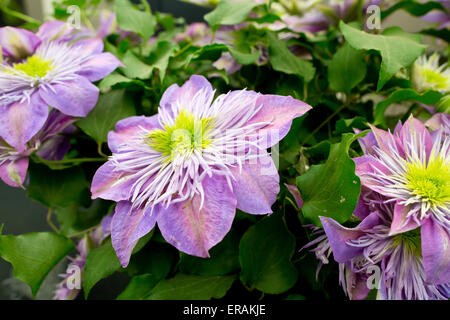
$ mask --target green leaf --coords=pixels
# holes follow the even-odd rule
[[[414,16],[422,16],[429,12],[433,10],[438,10],[445,11],[445,8],[439,3],[434,1],[430,1],[425,3],[420,3],[415,1],[409,0],[403,0],[393,5],[386,10],[381,12],[381,19],[385,18],[394,12],[400,9],[405,10]]]
[[[378,125],[382,124],[386,126],[384,114],[388,107],[392,104],[397,102],[406,101],[417,101],[426,105],[433,105],[439,102],[439,101],[443,96],[442,94],[436,91],[428,91],[422,94],[418,93],[413,89],[405,88],[407,89],[399,89],[395,91],[386,99],[378,103],[375,108],[375,121],[374,125]]]
[[[117,20],[119,27],[123,30],[134,32],[142,36],[146,42],[148,41],[155,31],[156,25],[156,20],[151,12],[143,12],[136,9],[132,5],[129,0],[115,0],[114,10]]]
[[[215,43],[208,45],[204,46],[193,53],[193,55],[192,59],[201,60],[209,60],[214,61],[221,57],[222,52],[227,51],[228,49],[227,45]]]
[[[284,72],[284,73],[296,75],[304,79],[305,82],[308,82],[312,80],[315,74],[315,69],[311,62],[302,59],[296,56],[290,52],[286,44],[278,39],[275,33],[268,33],[269,45],[269,51],[270,61],[273,68],[277,71]]]
[[[101,199],[94,199],[88,208],[77,204],[73,204],[67,207],[60,207],[55,209],[55,214],[60,225],[60,233],[64,235],[70,235],[82,231],[99,224],[104,215],[110,211],[111,206],[111,202]]]
[[[90,250],[87,256],[84,271],[83,287],[86,300],[94,285],[99,281],[111,275],[120,269],[121,265],[113,248],[110,240],[98,248],[95,248]]]
[[[242,49],[230,46],[228,48],[231,55],[237,62],[243,65],[246,65],[255,63],[258,59],[260,55],[260,51],[257,50],[252,53],[250,52],[245,52],[239,49]]]
[[[337,52],[333,57],[329,66],[328,67],[328,78],[331,90],[348,93],[358,84],[363,80],[366,74],[367,68],[364,58],[364,54],[360,51],[356,50],[346,43],[337,51]]]
[[[210,258],[200,258],[185,254],[182,254],[179,265],[180,271],[184,273],[209,276],[218,275],[225,275],[234,272],[240,268],[238,255],[239,253],[239,238],[236,231],[231,231],[219,244],[211,249],[210,254]]]
[[[126,288],[116,299],[119,300],[143,300],[149,295],[151,291],[160,280],[160,279],[152,274],[145,274],[136,276],[131,279],[129,284]]]
[[[74,243],[70,240],[54,233],[43,232],[41,233],[30,233],[17,236],[5,235],[0,235],[0,254],[2,258],[11,263],[14,269],[14,276],[18,279],[26,283],[30,286],[33,296],[35,296],[45,278],[55,265],[71,251],[74,249]]]
[[[360,50],[375,50],[379,52],[382,59],[379,77],[378,81],[377,90],[380,90],[386,83],[397,71],[410,65],[425,51],[426,47],[407,37],[399,35],[398,33],[394,35],[373,35],[356,29],[347,25],[341,21],[340,24],[340,29],[347,42],[354,48]]]
[[[107,141],[107,136],[109,131],[114,130],[115,125],[118,121],[136,114],[135,108],[132,99],[126,94],[124,89],[119,89],[117,90],[113,90],[101,95],[95,108],[89,113],[87,117],[83,118],[76,123],[78,127],[91,137],[98,143],[102,143]]]
[[[284,292],[291,288],[297,282],[298,273],[291,261],[295,248],[295,237],[288,230],[279,212],[269,217],[266,217],[255,225],[249,228],[240,241],[239,256],[241,267],[241,281],[245,284],[266,293],[277,294]]]
[[[214,29],[221,25],[233,25],[238,24],[246,19],[255,6],[259,5],[253,1],[248,0],[246,1],[233,2],[228,0],[222,0],[215,9],[204,16],[205,21]]]
[[[361,186],[360,180],[355,173],[355,163],[348,155],[349,148],[352,142],[362,135],[343,134],[342,142],[331,145],[329,156],[327,161],[323,164],[312,166],[306,173],[301,176],[297,177],[297,185],[301,193],[304,202],[302,210],[305,218],[317,226],[321,226],[319,216],[330,217],[339,222],[342,223],[348,220],[352,214],[356,206],[359,197]]]
[[[87,189],[87,182],[83,170],[79,167],[74,167],[62,170],[50,170],[47,166],[35,164],[31,164],[29,169],[30,181],[27,191],[27,195],[28,197],[41,203],[48,207],[53,207],[57,206],[62,207],[66,207],[73,203],[80,202]]]
[[[150,294],[146,299],[153,300],[208,300],[212,298],[219,299],[223,297],[230,288],[236,277],[235,275],[227,276],[205,276],[187,275],[179,273],[173,278],[161,281],[152,289]]]
[[[135,79],[135,78],[145,80],[151,77],[153,71],[153,67],[143,62],[138,58],[134,55],[132,51],[127,51],[124,56],[122,60],[125,66],[120,69],[125,73],[128,78]]]
[[[150,60],[150,64],[153,69],[159,69],[159,76],[162,82],[163,81],[169,62],[170,58],[173,57],[178,47],[178,45],[174,43],[167,41],[158,41],[153,45],[149,60]]]
[[[89,251],[86,260],[84,271],[83,287],[86,300],[93,286],[103,279],[111,275],[122,268],[113,247],[110,239],[98,248],[95,248]],[[140,239],[133,251],[133,254],[141,250],[150,239],[153,233],[150,233]]]
[[[436,112],[440,112],[450,114],[450,95],[447,95],[440,99],[440,100],[437,104],[436,108]]]
[[[349,119],[341,119],[337,121],[336,122],[336,129],[334,132],[335,135],[340,135],[343,133],[354,132],[353,129],[356,128],[361,130],[366,129],[367,129],[367,120],[360,116],[359,116]]]
[[[98,86],[100,90],[106,89],[111,87],[117,84],[124,83],[128,83],[134,81],[118,73],[112,73],[101,80]]]
[[[172,268],[179,255],[178,251],[172,246],[166,243],[160,243],[152,241],[144,248],[134,255],[125,271],[131,276],[134,276],[144,274],[152,274],[158,281],[166,277]]]

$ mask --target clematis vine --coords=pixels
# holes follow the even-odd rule
[[[76,119],[65,115],[54,109],[50,111],[47,121],[43,127],[26,145],[22,151],[17,150],[2,139],[0,139],[0,178],[7,184],[14,187],[23,187],[29,163],[29,158],[33,153],[43,159],[52,161],[61,160],[68,151],[70,147],[70,141],[68,135],[74,132],[77,129],[72,124]]]
[[[423,262],[427,283],[438,285],[449,282],[450,276],[450,248],[449,244],[450,232],[450,166],[449,153],[450,137],[444,132],[448,132],[448,124],[431,133],[426,128],[420,121],[410,117],[403,125],[399,122],[393,133],[374,128],[361,142],[366,155],[355,159],[357,173],[361,179],[362,185],[384,196],[387,202],[393,205],[392,214],[392,221],[390,225],[388,235],[393,236],[409,232],[416,233],[420,232],[422,247]]]
[[[127,266],[131,252],[138,239],[153,229],[156,223],[166,241],[185,253],[201,257],[209,257],[208,250],[221,241],[231,228],[236,208],[251,214],[269,214],[279,191],[279,176],[273,161],[266,149],[274,145],[288,133],[293,119],[305,113],[312,107],[288,96],[266,95],[247,90],[233,91],[219,96],[214,100],[215,91],[205,77],[193,75],[181,88],[175,84],[168,88],[161,99],[158,114],[151,117],[131,117],[118,122],[115,131],[109,133],[108,141],[112,154],[109,161],[99,168],[94,177],[91,189],[92,197],[112,200],[117,202],[111,225],[112,244],[123,266]]]
[[[440,270],[440,278],[445,280],[440,283],[433,283],[427,274],[424,262],[429,248],[428,237],[424,237],[424,233],[417,229],[397,234],[390,234],[391,227],[395,213],[395,205],[383,196],[373,191],[363,189],[359,204],[355,214],[362,220],[356,228],[345,228],[331,218],[321,217],[321,221],[333,253],[333,257],[340,265],[340,282],[350,299],[365,299],[371,288],[378,288],[378,294],[377,299],[388,300],[445,300],[449,298],[450,279],[445,269]],[[370,279],[375,270],[380,270],[379,278]],[[433,245],[441,246],[445,244],[433,242]],[[436,261],[437,265],[441,261]]]
[[[73,37],[71,28],[61,21],[54,21],[43,24],[36,34],[23,29],[8,27],[0,28],[0,45],[2,49],[3,61],[0,65],[0,137],[19,152],[23,152],[26,148],[26,144],[43,126],[49,116],[49,106],[66,115],[76,117],[84,117],[92,110],[98,99],[99,89],[91,83],[101,79],[121,65],[120,61],[110,53],[103,52],[103,42],[99,39],[83,39],[72,43]]]

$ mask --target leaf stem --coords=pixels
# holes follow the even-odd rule
[[[50,207],[48,211],[47,216],[46,218],[47,222],[54,231],[58,234],[60,233],[60,232],[57,227],[56,227],[52,221],[53,209],[53,207]]]
[[[102,148],[103,143],[102,142],[98,142],[97,145],[98,146],[97,150],[99,155],[104,158],[108,159],[109,157],[105,154],[103,153]]]
[[[315,129],[306,137],[302,143],[302,145],[305,145],[320,129],[330,121],[338,114],[349,105],[349,99],[347,102],[343,104],[337,109],[328,117]]]
[[[61,164],[69,164],[76,163],[76,164],[88,162],[104,162],[107,160],[104,158],[81,158],[67,159],[55,161],[51,161],[40,158],[37,159],[35,158],[37,162],[40,162],[46,164],[50,164],[54,165]]]
[[[91,231],[95,230],[98,226],[96,225],[84,230],[67,236],[67,238],[71,238],[81,236],[79,235],[83,235]]]
[[[38,20],[26,15],[16,11],[8,8],[9,7],[4,6],[4,7],[0,9],[6,14],[11,16],[22,20],[29,23],[37,24],[41,24],[42,23]]]

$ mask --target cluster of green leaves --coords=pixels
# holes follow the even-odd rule
[[[313,224],[320,227],[320,216],[330,217],[341,223],[351,224],[361,187],[352,158],[362,154],[355,140],[365,135],[369,122],[386,129],[412,114],[424,120],[431,115],[420,105],[439,105],[440,110],[449,110],[449,99],[438,91],[416,92],[409,76],[411,65],[427,48],[421,41],[422,34],[448,40],[448,31],[425,30],[415,34],[409,34],[396,27],[368,32],[363,30],[362,20],[341,22],[323,33],[314,35],[294,32],[286,28],[274,32],[269,26],[280,19],[267,4],[258,4],[253,1],[235,2],[224,0],[204,17],[209,27],[203,43],[188,37],[176,38],[187,29],[184,20],[153,11],[148,5],[134,5],[128,0],[116,0],[113,7],[120,30],[129,32],[125,35],[111,34],[105,40],[105,49],[120,58],[124,65],[97,84],[102,93],[96,107],[87,117],[76,122],[79,131],[72,138],[71,151],[62,161],[52,162],[32,157],[27,195],[50,208],[48,217],[53,226],[52,213],[57,219],[56,233],[34,233],[16,236],[0,234],[0,255],[13,265],[15,277],[29,284],[34,295],[53,267],[74,249],[75,242],[99,225],[102,218],[111,212],[115,203],[90,199],[89,189],[93,174],[109,152],[106,145],[108,134],[119,120],[134,115],[152,115],[156,113],[161,95],[173,83],[183,84],[192,74],[201,74],[209,78],[219,93],[245,88],[268,94],[290,95],[314,107],[308,114],[294,120],[290,132],[279,146],[280,182],[296,186],[303,199],[303,207],[299,209],[293,202],[286,188],[282,187],[272,215],[267,217],[258,217],[238,212],[231,231],[222,242],[211,250],[209,260],[182,254],[166,243],[157,229],[141,240],[134,250],[129,267],[122,268],[108,238],[88,252],[84,271],[83,288],[85,299],[97,290],[99,282],[109,281],[111,274],[122,273],[129,277],[129,285],[117,295],[117,299],[218,299],[228,296],[258,298],[265,295],[279,299],[291,299],[344,297],[338,286],[336,265],[332,262],[323,268],[316,282],[315,273],[318,262],[311,253],[298,250],[311,240],[310,231],[302,225]],[[74,4],[82,7],[83,19],[90,20],[101,0],[65,0],[55,5],[55,18],[67,19],[67,7]],[[421,16],[433,9],[444,10],[438,2],[421,3],[414,1],[404,1],[381,13],[383,19],[397,10],[405,10],[416,16]],[[226,52],[242,67],[230,75],[213,65]],[[240,25],[229,33],[233,40],[220,43],[214,39],[225,27]],[[393,103],[407,106],[396,113],[388,112]],[[287,40],[279,35],[286,32],[296,35]],[[358,134],[353,133],[355,128],[364,131]]]

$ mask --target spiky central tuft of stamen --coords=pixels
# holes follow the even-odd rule
[[[163,156],[167,156],[171,160],[180,155],[188,155],[197,150],[201,151],[209,146],[213,140],[209,138],[209,133],[213,126],[213,118],[198,118],[194,115],[183,110],[177,115],[177,117],[172,125],[165,125],[163,129],[157,129],[150,132],[145,139],[146,143],[150,145],[155,150],[162,153]]]
[[[405,187],[411,191],[414,194],[421,198],[421,200],[428,203],[433,207],[446,204],[450,202],[450,165],[442,158],[435,159],[430,159],[427,165],[421,162],[411,163],[407,163],[407,172],[406,177],[407,183]]]
[[[426,83],[434,84],[434,88],[439,90],[443,90],[447,89],[448,78],[441,73],[433,70],[428,69],[424,69],[420,71],[423,78]]]
[[[28,75],[32,77],[36,77],[42,78],[46,76],[48,72],[53,69],[52,65],[50,60],[45,60],[37,55],[33,55],[24,62],[22,63],[14,64],[13,69],[17,71],[21,71]]]
[[[398,246],[403,246],[404,249],[409,251],[414,256],[419,259],[421,256],[421,235],[420,228],[416,228],[416,229],[406,232],[395,235],[392,240],[393,241],[391,247],[394,248]]]

